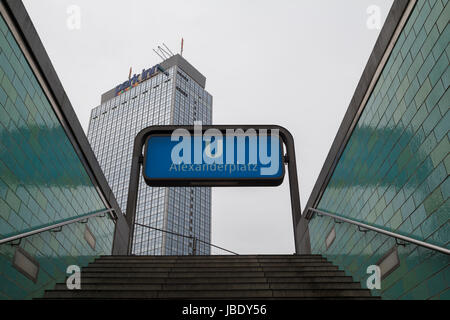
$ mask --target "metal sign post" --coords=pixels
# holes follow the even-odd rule
[[[301,214],[297,173],[293,137],[287,129],[274,125],[206,125],[200,127],[200,133],[198,126],[151,126],[140,131],[136,137],[134,143],[126,212],[126,218],[130,228],[130,235],[127,254],[131,255],[138,193],[139,178],[142,164],[145,182],[151,186],[276,186],[281,184],[285,175],[284,166],[286,162],[288,167],[290,192],[295,245],[295,228]],[[265,163],[262,159],[261,151],[256,157],[254,167],[247,166],[253,170],[235,170],[238,165],[243,167],[242,160],[251,158],[249,149],[256,150],[261,148],[260,141],[271,141],[264,146],[270,148],[273,143],[272,153],[278,154],[275,164],[275,170],[266,170],[266,173],[262,174]],[[172,153],[179,139],[172,139],[175,130],[185,132],[188,136],[186,142],[188,152],[184,151],[180,153],[183,158],[195,159],[195,163],[188,165],[184,162],[174,163]],[[218,150],[223,157],[230,155],[234,159],[240,151],[245,153],[231,171],[231,165],[224,162],[212,168],[213,163],[218,154]],[[225,136],[220,145],[213,154],[209,148],[214,141],[205,142],[201,137],[206,136],[212,131]],[[240,137],[244,136],[244,140],[238,140],[242,143],[228,144],[227,140],[227,133],[231,130],[236,131],[245,132],[256,132],[256,135],[237,135],[235,142]],[[263,137],[257,132],[276,132],[279,140],[257,139]],[[195,140],[201,135],[200,144],[195,144]],[[283,143],[286,148],[286,154],[283,156]],[[145,156],[141,153],[145,144]],[[279,142],[279,148],[273,142]],[[200,150],[194,150],[199,145]],[[193,170],[197,167],[203,170]],[[249,138],[246,145],[245,138]],[[186,137],[179,136],[180,140]]]

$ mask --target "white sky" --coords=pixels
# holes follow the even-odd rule
[[[144,1],[140,0],[23,0],[26,7],[85,131],[88,126],[90,110],[100,104],[100,95],[127,79],[130,66],[137,73],[162,61],[152,50],[163,42],[174,52],[179,52],[181,37],[184,37],[184,57],[206,77],[206,90],[213,95],[213,124],[275,124],[284,126],[293,134],[295,141],[302,208],[306,204],[378,35],[380,30],[367,28],[366,23],[370,16],[366,9],[374,5],[379,8],[382,25],[393,0],[281,0],[277,1],[237,0]],[[288,180],[287,176],[282,186],[269,188],[213,188],[212,205],[212,243],[241,253],[294,253],[294,248]],[[73,4],[80,8],[80,29],[70,29],[67,25],[68,16],[67,10]]]

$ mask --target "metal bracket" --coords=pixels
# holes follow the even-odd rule
[[[11,241],[10,244],[12,246],[19,246],[21,244],[22,238],[20,238],[15,241]]]
[[[112,209],[110,213],[111,214],[108,214],[109,219],[114,220],[112,221],[117,221],[118,219],[118,217],[114,209]],[[100,216],[101,217],[105,217],[106,213],[105,214]]]
[[[79,223],[84,224],[86,224],[88,222],[88,218],[87,218],[84,220],[79,221]]]
[[[338,220],[334,218],[335,219],[333,219],[336,224],[342,224],[343,222]]]
[[[62,230],[62,226],[55,228],[50,230],[50,231],[55,233],[63,231]]]
[[[404,247],[410,243],[403,242],[400,242],[397,237],[396,239],[395,237],[396,245],[398,246],[402,246]]]
[[[362,229],[358,224],[358,230],[361,232],[365,233],[369,231],[368,229]]]

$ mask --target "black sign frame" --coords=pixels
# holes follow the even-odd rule
[[[145,128],[136,135],[134,142],[128,192],[126,212],[126,219],[130,229],[128,247],[128,255],[132,255],[132,248],[138,192],[139,180],[141,168],[144,162],[144,157],[141,152],[148,139],[151,135],[166,134],[180,128],[185,129],[194,134],[194,126],[157,125]],[[294,233],[294,241],[296,253],[300,252],[297,247],[296,234],[295,230],[298,222],[301,216],[301,212],[297,171],[296,164],[295,149],[293,137],[289,131],[282,126],[274,125],[202,125],[202,134],[209,129],[217,129],[224,133],[228,129],[241,129],[245,132],[249,129],[254,129],[258,131],[262,129],[271,130],[277,129],[279,132],[279,136],[286,147],[286,153],[283,158],[284,162],[288,167],[291,204]],[[231,185],[224,182],[222,185],[216,184],[213,186],[255,186],[254,184],[250,185],[239,184]],[[252,179],[253,184],[258,181],[263,183],[262,179]],[[168,187],[177,185],[175,184],[169,185],[163,184]],[[189,185],[191,186],[204,186],[206,185]],[[273,184],[265,186],[275,186]],[[284,167],[283,169],[283,178],[284,176]]]
[[[189,126],[169,126],[165,129],[159,129],[158,133],[154,132],[149,134],[145,140],[144,149],[144,153],[142,174],[147,185],[157,187],[165,186],[166,187],[246,187],[248,186],[257,187],[278,186],[282,184],[285,175],[284,160],[284,152],[283,141],[280,136],[281,157],[282,173],[280,177],[238,178],[227,179],[221,178],[194,178],[190,179],[182,178],[168,178],[160,179],[148,177],[145,173],[146,169],[148,144],[149,139],[154,136],[170,136],[175,129],[183,128],[189,131],[193,135],[193,127]],[[226,133],[226,128],[222,128],[222,126],[214,126],[214,129],[218,129],[224,136]],[[202,134],[207,130],[202,128]],[[161,131],[165,131],[165,133],[161,133]]]

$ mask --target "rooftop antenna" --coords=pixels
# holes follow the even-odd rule
[[[175,55],[173,53],[163,42],[162,44],[165,48],[165,49],[159,45],[157,46],[157,50],[153,49],[152,50],[163,60],[165,60]]]
[[[166,54],[169,58],[170,56],[170,54],[165,51],[161,46],[158,46],[158,48],[162,54],[162,55],[166,57],[167,60]]]
[[[174,55],[172,51],[163,43],[162,43],[165,48],[169,51],[172,56]]]
[[[132,67],[130,67],[129,74],[128,80],[129,79],[130,81],[132,72]]]
[[[155,49],[151,49],[163,60],[165,60],[165,58],[158,53]]]
[[[181,42],[181,57],[183,54],[183,48],[184,40],[182,37]]]

